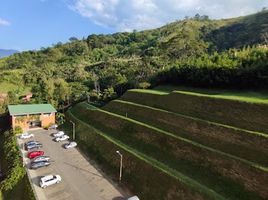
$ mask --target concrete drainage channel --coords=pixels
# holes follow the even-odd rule
[[[125,199],[123,193],[112,181],[107,179],[95,166],[86,160],[76,148],[68,149],[62,148],[68,141],[58,143],[53,140],[52,134],[58,131],[38,129],[29,132],[34,134],[34,138],[27,139],[25,140],[17,139],[23,158],[27,172],[30,181],[37,200],[102,200]],[[36,140],[43,144],[43,146],[40,150],[45,152],[45,156],[50,156],[51,165],[34,170],[30,169],[29,168],[31,160],[26,157],[28,153],[24,148],[24,143],[30,140]],[[39,186],[40,178],[50,174],[59,174],[63,180],[60,183],[43,189]]]

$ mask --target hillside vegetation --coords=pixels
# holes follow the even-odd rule
[[[126,175],[122,182],[143,199],[209,199],[236,200],[267,199],[268,195],[266,187],[268,183],[268,148],[267,144],[268,136],[267,122],[268,104],[227,99],[186,91],[159,92],[159,89],[166,89],[160,86],[157,90],[131,90],[125,93],[120,99],[112,101],[100,109],[86,103],[79,103],[68,111],[68,118],[76,121],[77,127],[86,126],[78,131],[79,138],[78,140],[84,151],[88,153],[89,157],[94,157],[107,171],[113,177],[117,167],[115,157],[115,152],[111,152],[106,142],[98,146],[93,138],[94,132],[98,132],[104,140],[111,141],[124,146],[123,153],[134,155],[131,160],[126,159],[124,169],[131,173],[131,176]],[[159,181],[157,176],[149,176],[154,170],[164,172],[165,184],[158,185]],[[143,175],[135,171],[140,169],[137,163],[141,162],[140,158],[153,168],[146,167]],[[148,182],[155,183],[145,186]],[[192,194],[199,195],[193,198]],[[162,189],[167,187],[171,189]]]
[[[24,94],[26,87],[34,93],[34,102],[49,102],[58,107],[83,98],[87,95],[101,99],[105,101],[114,98],[116,94],[120,95],[129,88],[144,88],[165,83],[190,85],[204,87],[240,88],[249,89],[267,88],[268,82],[267,64],[268,60],[267,37],[268,25],[268,11],[263,11],[253,15],[231,19],[221,20],[212,20],[205,16],[197,16],[171,23],[157,29],[142,31],[125,32],[106,35],[90,35],[86,38],[79,40],[73,36],[67,44],[57,43],[51,47],[43,48],[38,51],[29,51],[15,54],[9,57],[0,59],[0,65],[1,85],[0,92],[11,92],[9,102],[16,102],[15,94]]]

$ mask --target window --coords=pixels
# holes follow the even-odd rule
[[[52,115],[52,113],[44,113],[43,115],[44,117],[48,117]]]

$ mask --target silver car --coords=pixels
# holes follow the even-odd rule
[[[57,142],[64,141],[69,139],[69,136],[68,135],[64,135],[60,137],[56,137],[54,140]]]
[[[58,132],[53,134],[54,137],[60,137],[66,134],[62,131],[60,131]]]
[[[46,162],[50,160],[50,157],[48,156],[37,156],[39,157],[35,157],[32,161],[32,163],[42,162]]]
[[[77,143],[75,142],[70,142],[64,145],[65,149],[73,148],[77,146]]]
[[[45,161],[43,162],[39,162],[31,163],[30,169],[31,168],[32,169],[36,169],[49,166],[51,164],[49,162]]]

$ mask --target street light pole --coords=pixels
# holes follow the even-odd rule
[[[119,152],[121,151],[116,151],[116,152],[120,157],[120,169],[119,178],[119,182],[121,182],[122,176],[122,171],[123,159],[123,155]]]
[[[72,122],[73,128],[73,140],[75,140],[75,123],[70,120],[71,124]]]

